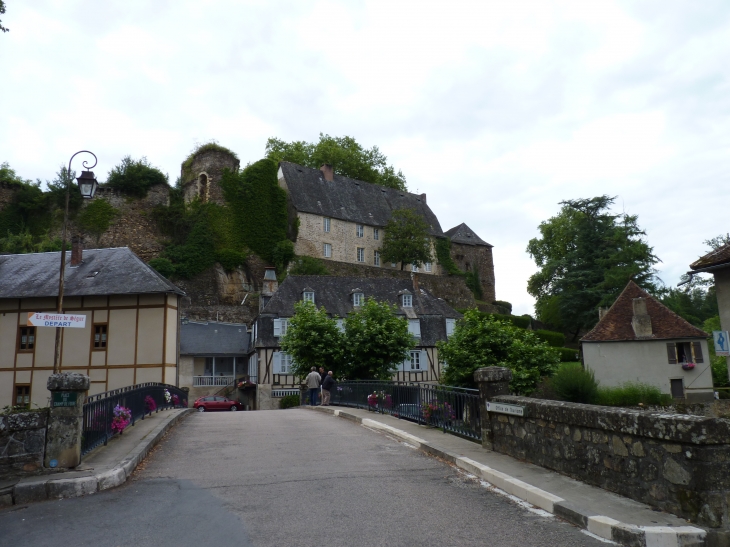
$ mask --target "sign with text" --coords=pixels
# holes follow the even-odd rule
[[[75,407],[77,403],[77,393],[75,392],[54,391],[52,394],[52,407]]]
[[[526,408],[522,406],[500,403],[487,402],[486,405],[487,411],[490,412],[506,414],[524,417]]]
[[[713,331],[713,340],[714,344],[715,352],[717,356],[730,356],[730,342],[728,339],[728,331]]]
[[[28,313],[28,326],[45,327],[83,328],[85,328],[86,316],[73,314],[61,314],[50,312],[44,312],[32,313]]]

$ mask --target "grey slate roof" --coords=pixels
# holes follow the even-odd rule
[[[188,322],[180,325],[180,354],[198,356],[242,356],[247,354],[249,349],[249,335],[245,324],[237,324],[209,322],[205,323],[197,322]]]
[[[452,242],[461,244],[472,245],[481,245],[490,247],[494,247],[492,245],[484,241],[470,228],[464,223],[463,223],[445,232],[445,235],[449,236]]]
[[[436,341],[446,339],[445,318],[459,319],[463,316],[442,300],[435,297],[423,288],[415,292],[409,279],[320,276],[296,276],[290,275],[284,281],[268,303],[257,320],[258,324],[258,335],[257,344],[269,347],[278,346],[278,339],[273,337],[273,319],[294,316],[294,304],[302,300],[302,292],[307,287],[311,287],[315,293],[315,304],[319,307],[324,307],[330,315],[342,318],[354,310],[351,295],[352,289],[360,288],[366,298],[372,297],[379,301],[385,301],[399,306],[398,294],[407,289],[413,296],[413,306],[412,310],[421,321],[421,339],[420,346],[434,346]],[[397,315],[408,317],[405,311],[399,307]]]
[[[373,226],[384,227],[390,219],[393,210],[407,208],[419,213],[430,227],[430,233],[434,236],[443,236],[443,232],[437,218],[421,196],[403,191],[388,188],[336,174],[333,182],[325,181],[322,171],[287,162],[280,162],[280,166],[287,184],[292,204],[299,211]]]
[[[173,293],[184,295],[184,292],[147,265],[127,247],[83,250],[83,263],[76,267],[70,267],[71,251],[66,251],[66,261],[64,291],[64,296],[81,296],[156,293]],[[60,252],[0,255],[0,298],[54,297],[58,296],[58,286],[60,263]]]

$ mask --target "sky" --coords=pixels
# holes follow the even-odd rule
[[[561,200],[616,195],[614,211],[635,214],[658,258],[659,277],[668,285],[675,285],[690,263],[705,252],[704,240],[730,231],[727,212],[730,205],[730,2],[626,1],[384,1],[104,0],[6,0],[7,12],[0,17],[10,31],[0,35],[0,158],[25,178],[47,180],[78,150],[90,149],[98,156],[97,176],[101,182],[123,156],[144,157],[176,181],[184,157],[198,144],[214,140],[238,153],[243,165],[262,158],[267,138],[315,141],[320,133],[354,136],[364,147],[378,146],[390,163],[405,174],[410,192],[425,193],[444,230],[464,222],[493,247],[497,298],[513,303],[515,314],[532,313],[534,301],[525,289],[528,277],[537,270],[525,248],[542,222],[559,212]]]

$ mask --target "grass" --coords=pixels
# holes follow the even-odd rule
[[[627,383],[614,387],[606,387],[598,389],[598,404],[606,406],[638,406],[639,404],[648,405],[669,405],[672,401],[672,397],[667,394],[663,394],[657,387],[642,383],[627,382]]]

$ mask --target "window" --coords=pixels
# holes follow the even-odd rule
[[[411,265],[411,271],[414,272],[418,272],[419,270],[418,266],[415,263]]]
[[[274,319],[274,337],[280,337],[285,335],[287,331],[288,327],[289,319]]]
[[[410,351],[410,370],[421,370],[420,351]]]
[[[360,262],[364,262],[365,260],[364,256],[365,254],[365,249],[363,248],[357,248],[357,261]]]
[[[303,294],[303,301],[307,302],[311,302],[314,303],[315,301],[315,296],[313,291],[304,291]]]
[[[344,319],[339,318],[336,320],[337,328],[338,328],[340,332],[345,332],[345,330]]]
[[[35,343],[35,327],[20,327],[19,338],[19,351],[33,351]]]
[[[353,302],[354,306],[359,307],[360,305],[361,307],[364,302],[364,295],[365,294],[357,292],[359,293],[353,293]]]
[[[363,238],[364,236],[364,226],[362,225],[357,225],[356,230],[356,236],[359,238]]]
[[[379,229],[377,228],[373,228],[373,239],[375,240],[379,240]]]
[[[412,307],[412,295],[410,294],[403,294],[402,297],[402,306],[405,307]]]
[[[391,262],[391,267],[395,268],[396,267],[396,263],[395,262]]]
[[[410,334],[416,338],[420,338],[421,336],[420,323],[420,319],[408,319],[408,329]]]
[[[107,324],[94,324],[94,344],[93,346],[95,350],[106,349],[107,345]]]
[[[374,265],[376,266],[380,266],[381,261],[380,260],[380,252],[378,251],[374,251]]]
[[[325,234],[330,232],[331,220],[330,218],[326,218],[326,216],[323,220],[323,226]]]
[[[293,363],[292,356],[283,352],[274,352],[274,374],[290,374],[291,372]]]
[[[332,254],[332,248],[331,244],[327,243],[324,243],[324,257],[327,258],[331,258]]]
[[[16,385],[15,394],[15,406],[30,408],[30,385]]]
[[[678,364],[690,362],[699,363],[704,363],[701,342],[676,342],[674,343],[667,343],[667,348],[668,364]]]
[[[428,262],[424,263],[424,268],[425,272],[431,272],[432,270],[432,264],[431,262]]]
[[[454,333],[455,325],[456,320],[452,318],[447,318],[445,319],[446,323],[446,331],[447,337],[449,337]]]

